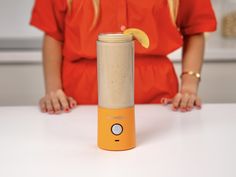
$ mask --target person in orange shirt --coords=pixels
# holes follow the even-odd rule
[[[150,47],[146,50],[136,41],[135,50],[135,103],[140,104],[153,103],[157,104],[162,103],[171,103],[174,110],[189,111],[196,107],[201,109],[201,101],[198,95],[199,78],[203,61],[204,45],[204,32],[216,31],[216,21],[210,0],[147,0],[143,1],[129,0],[36,0],[32,13],[31,24],[45,32],[43,43],[43,61],[45,81],[45,95],[40,101],[40,107],[42,112],[55,113],[68,112],[78,104],[97,104],[98,100],[97,91],[96,48],[96,41],[99,33],[116,33],[122,31],[127,28],[137,28],[146,32],[150,40]],[[178,80],[172,62],[168,59],[167,55],[177,49],[183,46],[181,85],[179,89],[178,84]]]

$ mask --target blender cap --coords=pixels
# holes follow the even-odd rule
[[[99,33],[98,40],[98,41],[107,42],[128,42],[133,40],[133,36],[129,34],[117,33],[101,33],[100,35]]]

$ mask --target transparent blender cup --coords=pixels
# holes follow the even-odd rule
[[[123,34],[119,33],[113,34],[101,34],[98,36],[97,47],[97,61],[98,83],[98,146],[103,149],[110,150],[125,150],[130,149],[135,147],[135,122],[134,99],[134,43],[132,35]]]

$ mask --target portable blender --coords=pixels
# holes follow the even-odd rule
[[[103,149],[108,150],[112,150],[116,151],[123,150],[127,150],[136,147],[135,132],[135,119],[134,96],[134,45],[133,36],[131,35],[119,33],[113,34],[101,34],[98,36],[97,47],[97,61],[98,83],[98,146]]]

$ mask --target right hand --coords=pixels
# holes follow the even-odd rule
[[[57,91],[51,92],[47,94],[42,98],[40,100],[39,105],[42,112],[46,113],[46,112],[50,114],[59,114],[63,112],[69,112],[71,109],[76,107],[77,103],[72,97],[67,97],[64,92],[63,90],[59,89]]]

